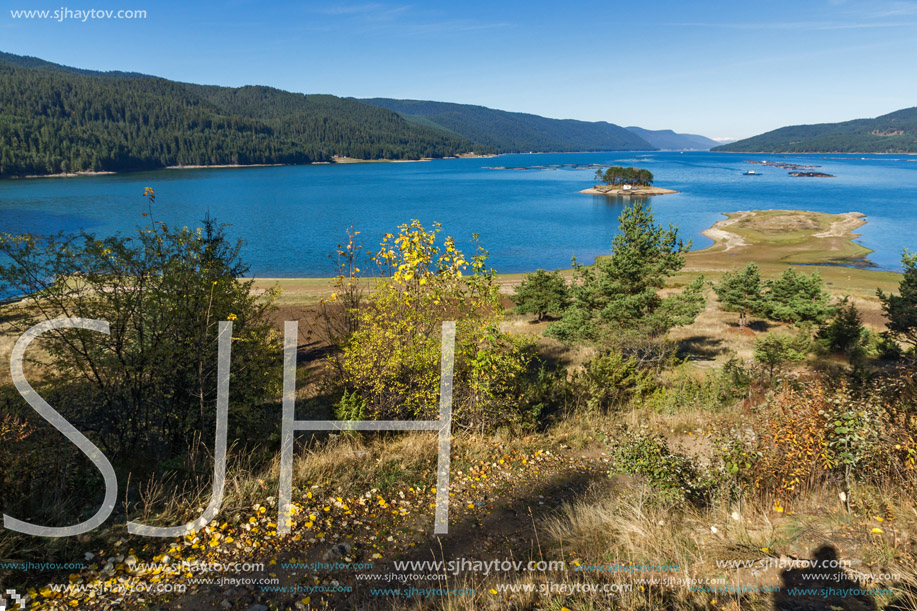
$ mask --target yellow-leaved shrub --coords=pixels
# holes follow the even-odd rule
[[[467,259],[450,236],[439,242],[440,224],[427,231],[416,219],[409,224],[401,225],[397,234],[387,234],[373,260],[382,267],[383,275],[357,314],[358,324],[343,349],[343,381],[351,404],[358,396],[364,416],[371,419],[437,419],[439,408],[441,330],[443,321],[456,320],[456,337],[453,388],[453,421],[459,426],[487,428],[520,420],[517,396],[529,359],[525,345],[498,329],[504,312],[493,270],[486,268],[487,252],[476,243],[477,253]]]

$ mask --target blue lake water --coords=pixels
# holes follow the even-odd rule
[[[84,229],[100,234],[127,232],[148,221],[141,214],[148,209],[142,195],[145,186],[156,189],[155,219],[174,224],[196,226],[206,213],[231,226],[230,235],[245,239],[244,255],[254,275],[262,277],[329,276],[335,271],[329,255],[352,224],[368,248],[377,245],[383,234],[416,217],[426,225],[442,222],[444,232],[466,246],[471,233],[478,233],[499,273],[569,267],[572,254],[585,263],[608,251],[623,201],[577,193],[593,184],[594,169],[576,168],[497,170],[487,166],[524,167],[570,164],[634,165],[652,170],[658,185],[680,191],[652,199],[658,221],[676,224],[697,249],[712,243],[699,233],[721,218],[721,212],[756,209],[801,209],[833,213],[857,211],[869,216],[858,242],[875,251],[869,258],[878,268],[899,269],[902,248],[917,249],[917,156],[822,155],[794,156],[658,152],[652,153],[589,153],[506,155],[494,158],[441,160],[423,162],[164,171],[91,177],[0,180],[0,231],[48,233]],[[768,160],[817,165],[835,178],[794,178],[782,169],[746,164],[745,160]],[[761,176],[743,176],[747,169],[755,169]]]

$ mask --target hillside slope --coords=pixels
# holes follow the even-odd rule
[[[531,152],[608,151],[657,150],[657,148],[639,136],[619,126],[605,122],[592,122],[552,119],[530,114],[503,111],[471,105],[415,100],[399,100],[384,98],[371,98],[360,101],[397,112],[407,119],[421,125],[440,127],[467,139],[506,153]]]
[[[329,160],[334,155],[371,159],[413,159],[448,156],[481,148],[456,135],[409,122],[394,112],[336,96],[308,96],[266,87],[223,88],[191,85],[133,73],[83,71],[28,57],[0,55],[0,176],[35,175],[87,171],[134,171],[177,165],[269,164],[296,164]]]
[[[789,126],[712,149],[717,152],[817,153],[822,152],[857,153],[917,153],[917,107],[901,110],[872,119],[860,119],[838,123]]]

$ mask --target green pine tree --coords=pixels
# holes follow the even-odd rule
[[[569,302],[567,286],[565,281],[557,271],[549,272],[539,269],[533,274],[527,274],[520,285],[516,289],[512,299],[516,304],[515,312],[522,314],[536,314],[538,321],[543,321],[548,314],[564,312]]]
[[[597,259],[594,266],[588,267],[574,262],[574,281],[571,286],[571,304],[560,320],[548,329],[548,334],[568,342],[586,341],[590,342],[601,341],[621,331],[653,336],[661,335],[674,326],[689,324],[704,307],[703,278],[699,278],[680,294],[664,298],[659,295],[667,279],[685,265],[684,254],[691,246],[679,239],[676,227],[663,228],[655,224],[651,206],[643,200],[638,200],[625,208],[620,217],[619,233],[613,239],[610,256]]]
[[[868,332],[863,324],[861,315],[857,307],[847,296],[840,303],[836,314],[832,320],[821,327],[815,337],[830,351],[847,354],[853,354],[861,349],[869,337]]]
[[[822,278],[817,271],[809,275],[799,273],[790,267],[778,279],[767,282],[761,313],[771,320],[796,324],[808,322],[815,323],[822,323],[832,315],[834,310],[830,305],[830,296],[824,287]]]
[[[917,347],[917,252],[911,252],[906,250],[902,257],[902,262],[905,272],[899,284],[899,295],[886,294],[878,289],[877,294],[882,303],[883,311],[888,320],[887,326],[889,338]]]
[[[762,309],[763,301],[763,287],[759,267],[753,262],[747,265],[743,270],[726,272],[719,283],[713,286],[722,307],[725,311],[739,312],[739,327],[747,327],[747,317],[749,313],[754,313]]]

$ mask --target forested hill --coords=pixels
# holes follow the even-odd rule
[[[826,152],[851,153],[917,153],[917,107],[898,111],[872,119],[861,119],[843,122],[785,127],[763,134],[714,148],[713,151],[732,152],[809,153]]]
[[[397,112],[405,118],[417,124],[445,129],[459,136],[505,153],[522,152],[611,151],[657,150],[654,146],[635,134],[619,126],[605,122],[590,122],[571,120],[551,119],[535,115],[497,110],[480,106],[428,101],[373,98],[360,101]]]
[[[295,94],[265,87],[222,88],[190,85],[133,73],[102,73],[69,68],[32,58],[0,55],[0,176],[86,171],[124,171],[160,168],[173,165],[296,164],[329,160],[334,155],[371,159],[394,159],[450,156],[481,147],[453,134],[409,122],[393,112],[344,98]]]
[[[152,76],[134,72],[110,71],[98,71],[71,67],[53,63],[39,58],[28,56],[21,56],[4,52],[0,52],[0,63],[26,68],[37,68],[49,71],[92,76],[102,76],[122,78],[150,78]]]
[[[700,135],[690,134],[683,134],[677,133],[671,130],[649,130],[634,126],[625,127],[626,129],[637,135],[657,148],[665,150],[708,150],[713,147],[717,146],[718,142]]]

